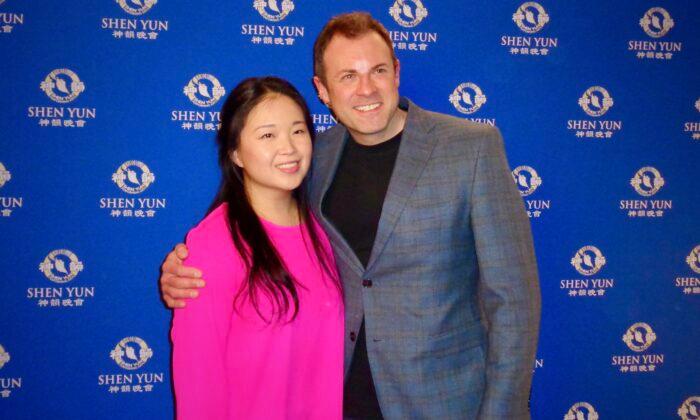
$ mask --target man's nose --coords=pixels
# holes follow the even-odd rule
[[[364,75],[359,77],[359,81],[357,89],[357,93],[364,96],[368,96],[376,92],[376,87],[373,81],[369,75]]]

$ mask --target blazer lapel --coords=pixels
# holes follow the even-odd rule
[[[344,147],[349,138],[347,130],[340,126],[325,136],[323,149],[318,151],[315,156],[316,162],[314,175],[315,180],[312,194],[314,211],[327,234],[337,256],[361,278],[364,268],[352,249],[345,239],[330,220],[323,213],[322,208],[323,201],[334,179],[337,168],[341,158]]]
[[[381,254],[393,230],[406,203],[414,189],[415,185],[432,153],[436,140],[433,136],[427,135],[430,129],[429,122],[425,115],[425,111],[403,97],[402,103],[408,105],[408,113],[402,136],[401,143],[387,192],[385,197],[375,240],[367,267],[369,272]]]

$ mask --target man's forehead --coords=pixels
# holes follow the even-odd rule
[[[336,34],[332,37],[324,54],[324,61],[328,64],[341,62],[345,64],[357,61],[377,61],[370,64],[374,66],[383,62],[391,63],[392,59],[391,51],[386,43],[380,35],[373,30],[364,34],[351,38],[341,34]]]
[[[378,32],[371,30],[367,31],[367,32],[350,37],[342,33],[337,33],[333,35],[328,44],[329,48],[333,44],[341,43],[344,45],[357,45],[369,43],[375,43],[378,45],[386,46],[387,48],[386,43]]]

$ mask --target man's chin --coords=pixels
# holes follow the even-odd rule
[[[388,122],[384,124],[379,123],[371,124],[363,123],[365,124],[354,124],[351,130],[350,128],[351,133],[356,133],[360,135],[369,136],[377,135],[387,130]]]

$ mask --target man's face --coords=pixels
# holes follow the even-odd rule
[[[338,119],[350,132],[354,139],[363,144],[377,144],[389,139],[403,129],[405,118],[403,112],[398,111],[399,63],[393,61],[390,49],[378,33],[372,31],[353,39],[347,38],[341,35],[335,35],[328,44],[323,57],[325,82],[315,75],[314,81],[322,101],[332,109]]]

